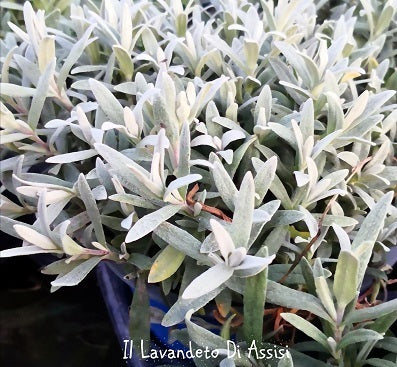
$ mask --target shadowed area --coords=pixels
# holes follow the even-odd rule
[[[49,291],[51,276],[42,275],[39,271],[40,266],[31,258],[0,259],[0,275],[2,280],[0,288],[0,365],[6,367],[10,366],[17,367],[51,367],[55,366],[64,367],[84,367],[88,366],[119,367],[125,365],[121,359],[121,352],[108,317],[107,311],[96,282],[95,273],[91,274],[84,282],[77,287],[65,287],[52,294]],[[1,241],[3,249],[8,242]],[[4,241],[6,236],[1,236]]]

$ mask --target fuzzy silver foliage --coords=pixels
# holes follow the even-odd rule
[[[396,340],[387,332],[397,317],[397,300],[385,302],[378,297],[379,288],[385,288],[392,263],[387,254],[396,245],[397,211],[392,202],[396,192],[397,172],[395,153],[397,127],[396,88],[397,3],[393,0],[328,1],[316,0],[223,0],[209,2],[172,0],[151,1],[111,0],[61,2],[57,11],[36,10],[29,1],[22,5],[3,1],[1,52],[1,230],[24,241],[21,247],[0,251],[1,257],[49,253],[59,258],[42,271],[57,275],[51,289],[78,284],[100,261],[109,260],[124,264],[134,276],[148,277],[148,283],[160,283],[165,295],[179,291],[179,298],[164,317],[163,325],[170,326],[186,321],[188,337],[198,345],[205,339],[212,349],[223,350],[230,332],[237,333],[237,341],[277,343],[271,330],[263,330],[263,308],[282,307],[281,318],[315,342],[297,344],[277,366],[348,366],[379,365],[372,353],[376,348],[384,357],[384,365],[396,365]],[[224,321],[220,336],[211,333],[203,320],[191,321],[192,314],[214,300]],[[240,357],[223,359],[220,366],[262,366],[264,362],[244,354]],[[356,309],[365,274],[375,279],[370,301]],[[235,314],[244,317],[244,330],[230,325]],[[306,352],[317,351],[318,360],[307,356]],[[206,366],[218,366],[219,361],[206,361]],[[37,7],[46,7],[45,2],[33,2]]]

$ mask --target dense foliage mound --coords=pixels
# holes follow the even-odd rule
[[[397,169],[394,155],[396,132],[396,2],[372,0],[350,1],[294,0],[264,1],[229,0],[209,2],[171,0],[154,1],[106,0],[102,2],[86,0],[78,4],[52,1],[45,11],[2,1],[1,80],[1,230],[23,240],[22,247],[1,251],[1,257],[43,253],[55,254],[56,260],[42,271],[56,276],[51,289],[78,284],[100,261],[121,262],[137,286],[131,314],[132,338],[148,340],[150,312],[146,283],[158,283],[166,300],[171,293],[180,295],[161,322],[170,327],[184,321],[187,329],[173,331],[173,336],[186,343],[190,340],[195,348],[208,347],[220,355],[215,359],[194,358],[197,366],[305,366],[396,366],[397,340],[389,329],[397,318],[397,299],[386,302],[391,260],[386,255],[396,243],[397,210],[392,204],[397,182]],[[259,348],[284,348],[286,343],[290,352],[281,359],[265,360],[248,348],[254,344]],[[225,349],[230,338],[240,345],[241,354],[228,358]],[[46,2],[36,1],[35,6],[46,6]],[[203,319],[205,311],[215,317]]]

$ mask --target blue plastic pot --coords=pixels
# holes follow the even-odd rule
[[[97,268],[97,277],[116,335],[123,350],[123,358],[124,356],[124,340],[130,340],[129,329],[129,310],[134,290],[134,282],[129,280],[124,279],[125,273],[121,265],[112,262],[102,261]],[[184,346],[179,342],[169,343],[168,338],[169,329],[158,324],[151,323],[151,344],[149,348],[159,350],[186,350]],[[151,359],[146,360],[142,360],[135,351],[132,355],[128,355],[125,360],[128,367],[149,367],[163,365],[163,364],[185,366],[195,366],[192,361],[185,359],[180,361],[175,359],[170,360],[165,358],[160,361],[156,361]],[[170,309],[164,302],[161,296],[160,290],[158,286],[154,285],[148,287],[151,306],[166,312]]]

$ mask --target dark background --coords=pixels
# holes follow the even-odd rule
[[[114,334],[107,311],[98,286],[94,270],[80,285],[73,287],[63,287],[54,293],[50,294],[50,283],[54,277],[41,274],[40,271],[42,259],[39,254],[35,256],[0,259],[0,367],[92,367],[115,367],[126,366],[122,360],[121,349]],[[0,249],[20,246],[19,241],[0,232]]]

